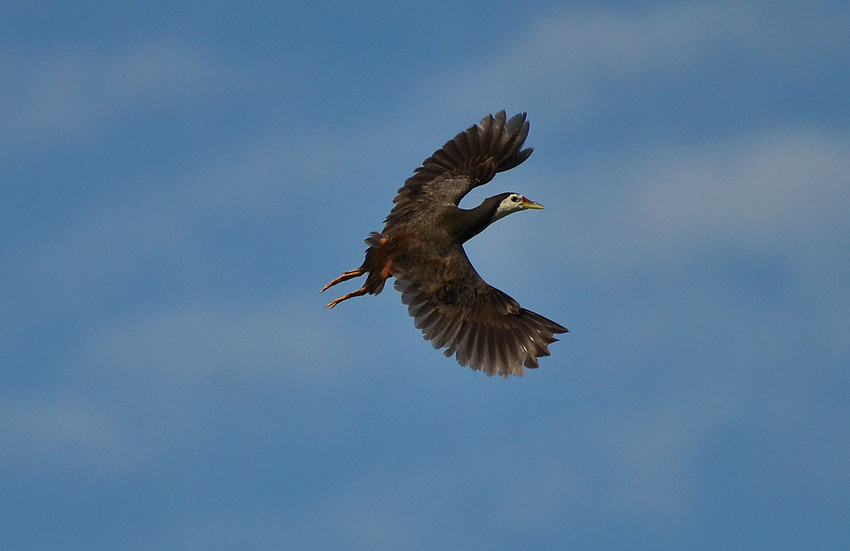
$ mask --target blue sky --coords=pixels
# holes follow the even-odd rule
[[[313,3],[298,7],[228,2],[188,5],[8,2],[0,19],[0,317],[0,547],[11,550],[82,549],[842,549],[850,546],[850,318],[850,10],[844,2],[741,2],[701,3]],[[547,207],[500,221],[468,244],[467,251],[483,277],[530,308],[571,328],[537,370],[520,379],[488,378],[449,361],[422,339],[393,289],[325,311],[319,289],[340,272],[360,265],[367,232],[380,229],[396,190],[420,162],[455,133],[500,109],[529,112],[533,157],[469,196],[465,206],[502,191],[519,191]]]

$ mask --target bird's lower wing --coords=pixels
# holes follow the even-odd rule
[[[522,376],[525,368],[535,368],[539,366],[538,358],[549,355],[548,345],[558,340],[552,335],[567,332],[566,328],[538,314],[523,308],[511,297],[486,283],[477,291],[474,300],[454,301],[439,293],[425,291],[422,286],[397,277],[395,285],[415,322],[416,327],[422,330],[425,339],[431,341],[435,348],[445,348],[444,354],[448,357],[454,354],[459,364],[483,371],[486,375]]]

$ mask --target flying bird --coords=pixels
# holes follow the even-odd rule
[[[544,207],[519,193],[509,192],[489,197],[474,209],[459,209],[459,202],[473,188],[486,184],[498,173],[515,168],[530,156],[532,149],[523,147],[529,131],[525,112],[507,120],[504,110],[457,134],[423,163],[398,191],[382,232],[372,232],[366,240],[365,260],[359,268],[345,272],[324,287],[322,292],[341,282],[366,274],[365,284],[359,289],[334,300],[325,306],[332,308],[349,298],[381,292],[387,279],[391,277],[417,327],[436,349],[444,348],[446,358],[454,355],[460,365],[483,371],[487,375],[522,376],[527,368],[538,368],[538,357],[549,356],[548,345],[558,340],[553,335],[567,332],[566,327],[522,307],[511,297],[486,283],[473,267],[463,248],[463,244],[499,219],[518,211]]]

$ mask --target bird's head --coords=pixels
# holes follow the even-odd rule
[[[529,209],[541,209],[545,208],[541,204],[537,203],[518,193],[508,192],[492,198],[500,200],[494,214],[492,221],[495,221],[517,211]]]

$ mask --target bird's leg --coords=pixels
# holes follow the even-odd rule
[[[327,308],[333,308],[339,303],[348,299],[366,294],[367,290],[365,284],[363,287],[357,290],[347,294],[343,296],[332,301],[325,306]]]
[[[359,276],[365,274],[368,270],[362,267],[345,272],[335,279],[323,287],[322,292],[335,285],[342,282]],[[364,295],[367,291],[366,284],[363,287],[356,291],[347,294],[334,300],[326,305],[326,307],[333,308],[339,303],[350,298]]]
[[[352,278],[357,277],[364,274],[367,270],[361,267],[354,270],[346,271],[340,276],[324,286],[321,292],[323,292],[329,288],[337,284]]]

